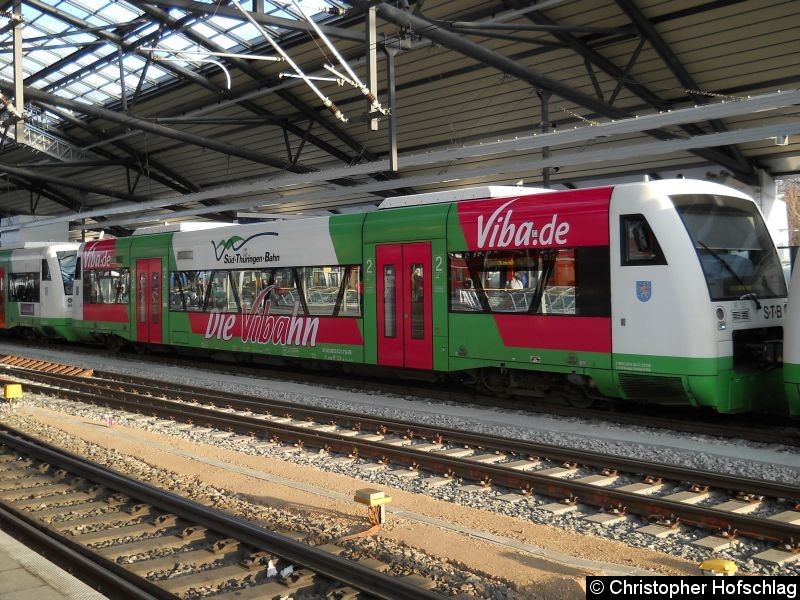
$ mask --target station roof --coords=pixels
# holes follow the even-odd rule
[[[367,0],[0,0],[0,216],[28,215],[69,220],[72,227],[126,235],[138,226],[190,219],[235,220],[239,211],[260,211],[272,217],[372,209],[387,197],[469,186],[517,184],[560,189],[679,174],[756,187],[771,177],[800,173],[800,3],[790,0],[439,0],[382,2]],[[14,6],[21,1],[23,108],[19,111],[14,84]],[[365,40],[370,14],[375,12],[375,40]],[[376,63],[374,84],[367,76],[370,59]]]

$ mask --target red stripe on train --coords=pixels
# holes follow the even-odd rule
[[[611,352],[611,319],[606,317],[546,316],[528,316],[495,314],[494,318],[505,347],[533,348],[595,352]]]

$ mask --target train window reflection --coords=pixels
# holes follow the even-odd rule
[[[507,251],[469,251],[449,253],[450,312],[606,316],[610,315],[610,297],[609,252],[607,246],[547,249],[523,249]]]

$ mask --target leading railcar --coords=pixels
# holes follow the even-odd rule
[[[51,338],[59,338],[71,341],[76,340],[72,327],[73,295],[73,283],[79,243],[50,243],[26,242],[14,247],[0,248],[0,330],[22,333],[33,333]]]
[[[311,360],[348,367],[403,369],[407,375],[457,377],[495,391],[537,397],[564,394],[575,403],[598,397],[710,407],[722,413],[784,408],[779,369],[787,292],[778,256],[755,202],[737,190],[705,181],[667,180],[567,191],[509,187],[484,187],[387,199],[378,211],[195,231],[172,231],[85,243],[79,251],[73,329],[81,339],[189,348],[208,353],[230,352],[243,359],[265,356],[283,360]]]

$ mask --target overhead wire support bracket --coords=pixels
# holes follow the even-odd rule
[[[281,47],[274,39],[274,35],[267,30],[260,24],[243,8],[238,0],[232,0],[236,7],[253,26],[257,28],[274,49],[280,54],[298,75],[315,93],[336,118],[346,123],[348,119],[329,98],[322,93],[319,89]]]
[[[328,77],[308,75],[306,77],[311,80],[320,81],[334,82],[341,86],[344,85],[344,81],[337,77]],[[278,78],[301,78],[301,76],[297,74],[293,73],[280,73]]]
[[[285,59],[281,57],[276,57],[260,55],[245,55],[233,53],[205,51],[180,50],[167,48],[151,47],[142,47],[141,50],[147,51],[174,54],[176,58],[164,58],[153,55],[153,60],[164,62],[176,62],[181,61],[191,63],[207,63],[217,65],[225,74],[227,81],[227,89],[231,90],[231,78],[229,72],[221,62],[207,57],[209,56],[256,60],[274,61],[279,62]],[[194,58],[199,56],[204,58]]]
[[[173,58],[155,57],[154,55],[153,60],[160,62],[177,62],[209,64],[215,64],[224,72],[227,82],[227,89],[231,90],[231,80],[229,72],[221,62],[210,58],[181,58],[179,57]]]
[[[324,65],[326,69],[334,73],[352,86],[360,90],[365,97],[370,101],[372,109],[380,113],[385,116],[389,114],[389,109],[383,109],[374,92],[369,87],[362,83],[358,77],[325,34],[322,31],[310,15],[308,15],[300,4],[295,0],[291,0],[291,4],[296,8],[307,22],[308,22],[330,50],[347,73],[348,77],[344,77],[340,75],[329,65]],[[278,2],[282,4],[288,4],[285,2]]]
[[[259,60],[279,62],[285,59],[282,57],[278,57],[262,55],[251,55],[238,53],[218,52],[203,50],[197,50],[193,51],[189,50],[182,50],[154,47],[142,47],[139,49],[147,51],[204,56],[210,56],[228,58],[233,58],[247,60]]]

